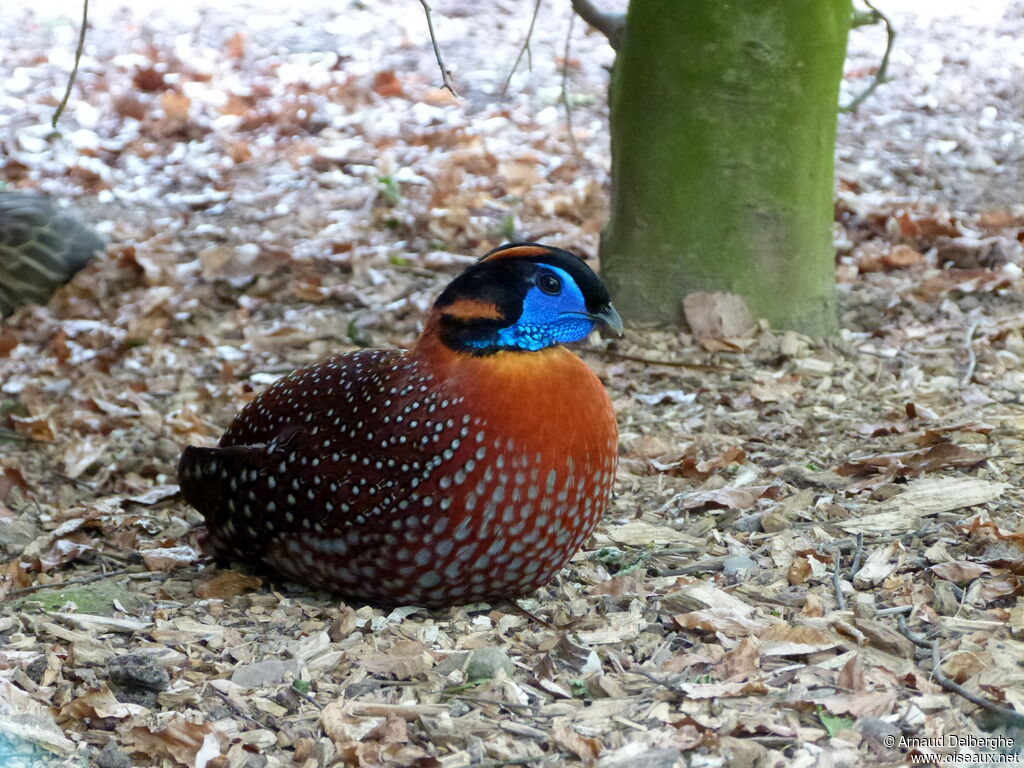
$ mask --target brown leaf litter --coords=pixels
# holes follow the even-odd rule
[[[606,209],[605,66],[612,55],[599,36],[576,31],[571,82],[577,156],[550,96],[562,80],[557,61],[568,8],[541,8],[532,71],[518,73],[506,101],[494,96],[515,53],[515,35],[490,36],[485,46],[469,32],[495,11],[438,8],[464,100],[442,93],[419,15],[385,1],[343,12],[290,7],[274,18],[206,8],[200,27],[130,10],[131,28],[99,9],[61,139],[43,131],[66,73],[48,53],[67,45],[39,15],[2,8],[0,18],[24,32],[21,46],[0,51],[5,88],[18,107],[6,134],[0,179],[77,200],[114,245],[44,307],[22,309],[0,328],[0,732],[40,764],[160,765],[169,768],[324,766],[447,768],[508,765],[625,766],[891,764],[904,758],[887,735],[1018,733],[1024,711],[1021,494],[1024,324],[1019,311],[1024,217],[1012,205],[1014,150],[999,138],[1019,129],[1020,15],[1010,11],[998,29],[941,21],[928,28],[904,13],[891,82],[840,125],[837,240],[843,335],[827,342],[754,324],[730,298],[698,297],[688,303],[689,332],[645,331],[580,349],[611,390],[620,417],[621,457],[615,500],[593,538],[551,585],[518,601],[429,611],[413,606],[382,610],[212,563],[200,553],[195,514],[175,496],[174,466],[184,444],[212,444],[235,411],[281,374],[344,348],[409,345],[433,296],[470,258],[509,238],[541,239],[594,257]],[[869,31],[855,33],[849,88],[869,70]],[[529,8],[506,19],[525,33]]]

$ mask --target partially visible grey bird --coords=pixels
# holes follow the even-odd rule
[[[25,192],[0,190],[0,317],[8,317],[17,307],[30,302],[45,303],[56,289],[84,267],[106,244],[97,233],[68,210],[63,209],[46,196]]]

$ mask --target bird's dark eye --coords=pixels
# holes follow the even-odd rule
[[[541,291],[549,295],[558,295],[562,289],[562,282],[560,278],[554,274],[550,273],[543,273],[538,279],[537,284]]]

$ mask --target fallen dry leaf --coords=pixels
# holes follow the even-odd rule
[[[837,678],[837,684],[848,691],[860,691],[865,689],[865,665],[862,657],[860,653],[854,653],[838,673]]]
[[[980,563],[963,561],[954,561],[931,566],[931,570],[944,579],[959,584],[966,584],[981,576],[991,573],[992,569],[988,566]]]
[[[192,546],[177,546],[142,550],[140,553],[147,568],[151,570],[172,570],[188,566],[195,562],[199,559],[199,554]]]
[[[682,504],[683,509],[698,509],[706,507],[729,509],[747,509],[753,507],[756,503],[758,498],[765,496],[772,488],[772,486],[749,486],[741,488],[724,488],[713,491],[707,491],[690,494],[685,497]]]
[[[749,635],[757,635],[765,629],[768,625],[750,619],[727,609],[707,609],[683,614],[678,614],[672,617],[676,624],[682,629],[697,630],[708,632],[721,633],[727,637],[741,637]]]
[[[9,739],[21,739],[58,755],[69,755],[75,750],[75,743],[65,737],[55,721],[50,708],[40,703],[6,679],[0,679],[0,731]]]
[[[552,724],[552,740],[562,748],[577,756],[586,764],[593,764],[600,756],[602,752],[602,745],[598,739],[581,735],[571,728],[566,718],[556,718]]]
[[[214,599],[227,600],[237,596],[260,588],[263,582],[260,578],[233,570],[217,571],[210,577],[197,584],[194,590],[196,596],[203,599]]]
[[[170,758],[174,763],[191,768],[195,768],[198,754],[202,751],[205,759],[211,749],[207,744],[207,737],[212,736],[220,740],[221,736],[210,723],[194,723],[180,716],[172,719],[159,728],[137,725],[131,728],[127,735],[124,743],[138,758],[148,760],[155,756]]]
[[[61,716],[84,720],[88,718],[108,718],[125,719],[145,712],[145,708],[135,704],[127,704],[119,702],[107,686],[104,685],[74,699],[60,709]]]
[[[876,247],[869,249],[865,247],[861,249],[861,254],[857,262],[858,270],[863,273],[868,273],[911,268],[925,264],[926,260],[923,254],[908,245],[898,244],[888,247],[878,243]]]
[[[880,474],[890,477],[911,477],[941,469],[956,467],[973,467],[988,459],[985,454],[951,443],[937,443],[929,448],[893,453],[880,454],[851,460],[836,467],[835,471],[842,476],[860,476]]]
[[[709,351],[735,351],[743,349],[746,345],[742,338],[755,326],[755,320],[743,298],[736,294],[720,293],[693,292],[686,295],[683,300],[684,316],[691,331],[702,346]]]
[[[747,636],[742,639],[734,649],[725,654],[715,671],[719,680],[725,682],[734,682],[748,680],[756,676],[760,670],[760,645],[755,637]]]
[[[800,655],[830,649],[840,644],[839,637],[830,632],[807,626],[794,626],[783,622],[770,627],[759,635],[762,655],[779,656]]]
[[[861,691],[856,693],[838,695],[813,699],[814,703],[823,707],[831,713],[839,715],[848,714],[855,718],[864,717],[881,717],[891,713],[896,703],[897,697],[895,691]]]
[[[763,695],[770,692],[762,680],[750,680],[741,682],[705,683],[680,683],[678,687],[688,697],[694,699],[723,698],[733,696]]]

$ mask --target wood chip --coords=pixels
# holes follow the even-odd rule
[[[945,478],[924,478],[909,482],[903,492],[875,506],[872,513],[843,522],[840,527],[851,533],[893,534],[909,532],[918,529],[922,517],[974,506],[996,500],[1011,487],[1009,483],[989,481],[970,477],[949,477]]]

